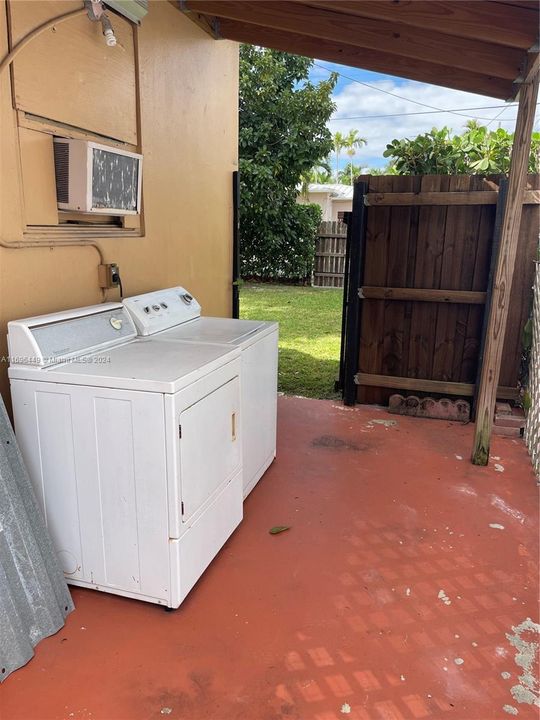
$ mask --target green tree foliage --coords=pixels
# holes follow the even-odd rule
[[[335,156],[335,176],[336,182],[338,182],[339,172],[339,163],[341,151],[345,146],[346,139],[344,135],[340,131],[336,131],[332,137],[334,154]]]
[[[356,153],[356,150],[367,144],[367,140],[359,135],[357,130],[351,129],[345,139],[344,145],[346,152],[350,159],[349,165],[350,173],[350,184],[353,185],[353,164],[352,160]]]
[[[362,174],[367,174],[367,169],[365,173],[362,166],[353,164],[352,162],[349,162],[343,169],[339,171],[338,178],[338,183],[346,185],[352,185],[355,177]]]
[[[297,204],[296,199],[302,176],[322,163],[332,150],[332,137],[326,125],[334,109],[331,94],[337,79],[335,75],[315,85],[307,79],[313,60],[272,50],[243,45],[240,52],[240,118],[239,143],[241,192],[240,209],[242,272],[243,277],[278,278],[283,279],[304,278],[311,273],[315,238],[320,218],[319,206]]]
[[[384,156],[390,158],[392,166],[398,174],[459,174],[508,173],[513,135],[502,128],[491,130],[471,120],[462,134],[456,136],[447,126],[439,130],[435,128],[428,132],[411,139],[395,139],[385,148]],[[540,133],[534,133],[529,161],[529,173],[538,173],[540,169]]]
[[[333,136],[333,147],[335,158],[335,176],[336,182],[343,182],[342,177],[343,171],[339,171],[339,163],[341,151],[345,149],[346,153],[349,157],[350,161],[347,166],[349,169],[350,178],[346,184],[352,184],[353,178],[351,171],[353,167],[352,160],[358,149],[367,144],[367,140],[359,135],[358,130],[352,129],[345,135],[337,130]]]
[[[301,177],[301,193],[304,197],[308,197],[309,185],[312,184],[325,184],[332,183],[333,180],[331,171],[329,166],[326,162],[322,162],[321,164],[303,173]]]

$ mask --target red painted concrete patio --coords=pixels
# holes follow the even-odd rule
[[[537,583],[538,519],[537,486],[522,441],[494,437],[491,465],[484,469],[469,463],[473,427],[432,420],[397,418],[376,407],[345,408],[331,402],[281,397],[278,459],[246,502],[244,521],[178,611],[169,614],[159,607],[96,592],[73,589],[76,609],[61,632],[39,644],[34,660],[5,681],[0,690],[0,715],[3,720],[148,720],[167,717],[173,720],[404,720],[413,719],[490,720],[498,718],[538,718],[538,707],[515,700],[511,693],[523,671],[515,662],[516,650],[506,636],[528,618],[538,622]],[[274,525],[290,525],[290,531],[274,536],[267,532]]]

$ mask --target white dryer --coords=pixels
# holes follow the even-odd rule
[[[112,303],[10,322],[7,329],[11,364],[9,369],[16,435],[68,582],[74,584],[177,608],[242,519],[242,470],[240,400],[240,350],[232,346],[176,342],[164,343],[138,337],[130,316],[121,303]]]
[[[166,341],[177,340],[194,342],[200,344],[221,343],[241,349],[241,401],[243,428],[243,490],[244,498],[249,494],[276,456],[277,375],[278,365],[278,323],[210,317],[201,317],[201,306],[189,292],[180,286],[128,298],[123,301],[134,321],[140,335],[151,335],[153,339]]]

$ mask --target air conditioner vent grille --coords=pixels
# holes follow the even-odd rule
[[[56,182],[57,203],[69,203],[69,144],[64,142],[54,141],[54,158]]]

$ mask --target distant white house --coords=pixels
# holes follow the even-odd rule
[[[308,186],[307,195],[300,192],[297,199],[300,204],[305,204],[309,203],[318,204],[322,210],[322,221],[334,221],[343,219],[343,214],[352,210],[353,187],[348,185],[340,184],[317,184],[313,183]]]

